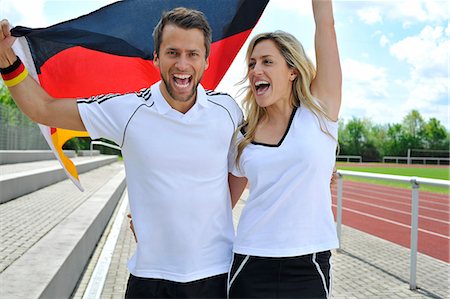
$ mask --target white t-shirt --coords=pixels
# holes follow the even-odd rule
[[[338,122],[322,121],[336,140],[321,131],[317,119],[310,110],[300,106],[293,114],[287,131],[279,146],[250,143],[243,151],[240,161],[240,169],[235,167],[233,174],[237,176],[246,176],[249,181],[249,197],[244,208],[238,225],[234,248],[234,252],[247,255],[274,257],[283,257],[296,256],[328,250],[339,246],[331,206],[330,180],[335,162],[335,157]],[[243,137],[241,133],[239,139]]]
[[[242,120],[242,112],[236,103],[230,96],[213,92],[207,92],[199,85],[196,102],[187,113],[183,114],[171,108],[161,94],[158,82],[148,89],[124,95],[108,95],[79,100],[78,106],[82,120],[92,138],[96,139],[101,137],[109,139],[121,146],[125,165],[130,207],[138,243],[136,250],[128,265],[130,273],[139,277],[157,278],[180,282],[187,282],[227,272],[230,265],[234,235],[228,184],[228,155],[233,133]]]

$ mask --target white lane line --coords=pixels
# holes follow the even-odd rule
[[[385,206],[373,204],[358,200],[352,199],[348,198],[343,198],[347,201],[356,203],[371,207],[373,207],[393,212],[406,215],[411,217],[411,212],[408,212],[395,209],[386,207]],[[438,219],[427,216],[419,215],[419,219],[425,219],[431,221],[439,222],[445,224],[450,224],[450,222],[448,221]]]
[[[375,190],[363,189],[364,193],[365,193],[367,194],[363,194],[368,196],[370,195],[366,193],[374,193],[375,194],[371,197],[377,196],[375,197],[389,195],[389,202],[403,204],[409,204],[410,206],[411,198],[411,194],[398,195],[390,193],[389,191],[385,191]],[[426,197],[421,196],[420,204],[428,204],[432,205],[441,206],[445,208],[449,207],[450,205],[449,203],[439,202],[433,201]],[[359,193],[361,196],[361,190],[362,192],[361,187],[347,187],[343,189],[347,192]],[[411,191],[411,189],[408,190]]]
[[[126,212],[128,204],[128,196],[126,189],[122,198],[122,201],[115,219],[104,246],[98,260],[88,284],[88,285],[82,299],[96,299],[100,298],[102,293],[106,278],[111,262],[112,257],[120,232],[123,221],[126,216]]]
[[[392,204],[396,204],[408,207],[410,208],[411,206],[411,198],[409,198],[409,202],[400,201],[383,199],[378,196],[373,196],[366,194],[361,194],[360,190],[355,189],[354,191],[345,191],[346,194],[352,195],[354,194],[360,197],[362,197]],[[421,199],[420,198],[419,207],[421,209],[426,210],[434,212],[438,212],[446,214],[448,214],[448,210],[446,205],[445,210],[432,208],[424,206],[425,200]],[[390,197],[390,193],[382,193],[380,194],[386,197]]]
[[[390,220],[379,217],[366,213],[351,209],[343,207],[343,211],[344,210],[358,214],[371,218],[386,222],[403,227],[410,229],[411,229],[411,226],[405,224]],[[419,228],[418,231],[429,234],[446,239],[450,240],[450,237],[440,234],[422,229]],[[337,205],[333,204],[334,207],[337,207],[335,206]]]

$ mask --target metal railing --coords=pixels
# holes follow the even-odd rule
[[[98,141],[93,140],[90,144],[90,156],[92,156],[94,145],[100,145],[104,146],[121,151],[121,148],[119,146],[104,142],[100,141]]]
[[[0,150],[49,150],[49,147],[37,124],[28,119],[20,110],[0,103]]]
[[[341,237],[342,215],[342,204],[343,182],[343,177],[348,176],[366,178],[382,179],[400,182],[406,182],[411,184],[412,190],[411,224],[411,237],[410,260],[410,290],[416,290],[417,288],[416,278],[417,262],[418,232],[418,221],[419,199],[419,190],[420,184],[430,185],[444,187],[450,187],[450,181],[448,180],[433,179],[417,177],[413,177],[394,175],[369,173],[365,172],[360,172],[341,170],[337,170],[338,178],[337,203],[337,231],[339,242],[339,250],[341,247]]]
[[[387,161],[395,161],[396,165],[397,164],[401,161],[403,161],[407,164],[414,164],[413,161],[419,161],[423,163],[421,164],[427,164],[427,161],[432,161],[436,162],[437,165],[449,165],[450,161],[450,158],[440,157],[412,157],[392,156],[387,156],[383,157],[383,163],[387,163]]]
[[[358,163],[362,163],[362,156],[352,155],[339,155],[337,156],[336,157],[336,161],[340,161],[345,160],[347,162],[357,161]]]

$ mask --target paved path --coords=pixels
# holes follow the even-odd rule
[[[59,162],[55,160],[45,160],[41,161],[29,162],[22,163],[8,164],[0,165],[0,175],[5,175],[18,173],[26,171],[43,169],[51,167],[60,166]],[[76,157],[71,159],[71,161],[76,164],[85,161],[91,161],[93,157]]]
[[[66,180],[41,189],[35,192],[20,197],[0,205],[0,273],[4,270],[33,246],[38,241],[79,206],[123,168],[122,164],[118,163],[114,163],[80,175],[80,179],[86,192],[81,193],[70,180]],[[49,165],[57,163],[56,161],[51,161]],[[64,194],[63,198],[60,194]]]
[[[450,265],[444,262],[422,254],[418,255],[418,264],[417,283],[420,289],[416,291],[409,290],[409,249],[349,227],[344,226],[342,237],[342,250],[333,252],[333,264],[334,274],[332,299],[354,299],[419,298],[450,298]],[[126,267],[127,261],[133,252],[135,244],[128,227],[128,222],[125,218],[122,224],[121,230],[117,244],[113,254],[111,263],[101,298],[123,298],[128,274]],[[73,296],[76,299],[82,298],[85,289],[107,234],[104,235],[85,274]],[[234,220],[237,222],[245,202],[241,200],[234,211]]]

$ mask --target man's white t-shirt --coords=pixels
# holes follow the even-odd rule
[[[183,114],[171,108],[161,94],[158,82],[148,89],[139,92],[122,95],[108,95],[79,100],[78,105],[81,117],[86,128],[92,139],[106,138],[115,142],[121,147],[125,166],[130,208],[137,238],[137,248],[128,265],[130,273],[139,277],[157,278],[180,282],[187,282],[226,273],[230,265],[234,235],[228,183],[228,154],[233,134],[242,120],[242,112],[236,103],[230,96],[213,92],[207,92],[199,85],[195,104],[187,113]]]

